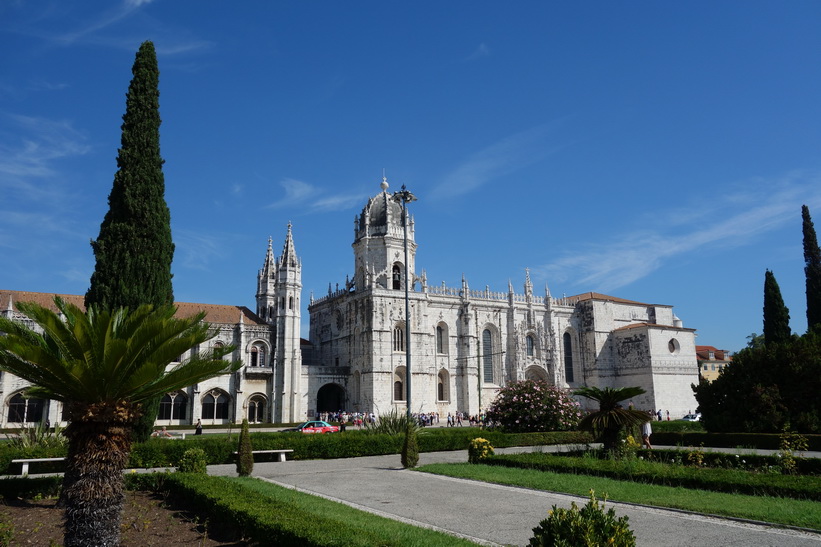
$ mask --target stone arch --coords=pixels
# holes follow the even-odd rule
[[[342,410],[346,410],[346,393],[344,388],[338,384],[334,383],[329,383],[322,386],[317,393],[317,412],[336,412]]]
[[[483,383],[499,384],[501,371],[501,343],[499,330],[493,323],[487,323],[481,328],[480,342],[480,357]]]
[[[437,401],[442,402],[450,401],[450,374],[446,369],[442,368],[437,375]]]
[[[230,423],[231,417],[231,404],[232,400],[229,394],[222,389],[216,388],[205,393],[201,398],[201,412],[203,420],[211,420],[215,423]]]
[[[264,394],[256,392],[250,395],[246,400],[244,407],[246,416],[250,424],[251,423],[263,423],[267,422],[268,399]]]
[[[543,367],[537,365],[533,365],[528,367],[525,371],[525,379],[528,380],[549,382],[549,376],[547,372]]]
[[[260,339],[251,340],[246,347],[246,352],[249,357],[248,366],[255,367],[265,367],[270,366],[270,359],[271,351],[270,346],[267,341]]]
[[[6,401],[7,411],[7,423],[38,423],[43,421],[48,414],[48,400],[34,397],[25,397],[22,390],[12,394]]]
[[[394,402],[406,400],[406,390],[405,386],[406,372],[406,366],[399,366],[394,370],[392,386],[393,384],[393,398]]]

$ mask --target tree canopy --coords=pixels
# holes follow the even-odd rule
[[[805,267],[806,293],[808,330],[812,330],[821,324],[821,251],[819,247],[816,234],[809,210],[806,205],[802,205],[802,220],[803,244]]]
[[[779,286],[773,274],[769,269],[765,272],[764,295],[763,320],[763,332],[765,344],[782,343],[790,340],[791,334],[789,323],[790,318],[788,309],[784,303]]]
[[[155,51],[152,41],[143,42],[137,54],[132,70],[133,76],[126,96],[126,111],[123,117],[121,145],[117,159],[118,168],[108,200],[109,209],[103,220],[97,240],[91,243],[96,259],[95,269],[85,299],[86,307],[96,306],[111,310],[121,307],[135,309],[144,303],[156,306],[174,304],[171,267],[174,252],[170,224],[170,213],[164,197],[165,185],[160,152],[159,73]]]

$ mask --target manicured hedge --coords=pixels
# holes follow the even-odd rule
[[[497,455],[482,460],[484,464],[566,473],[597,476],[653,484],[741,494],[778,496],[821,501],[821,477],[815,476],[787,475],[748,472],[730,469],[681,466],[631,460],[625,461],[567,456],[543,453]]]
[[[39,495],[49,497],[57,495],[62,485],[63,476],[50,476],[48,477],[26,478],[19,478],[11,477],[0,480],[0,497],[5,498],[21,498],[26,499],[35,497]]]
[[[710,451],[708,448],[702,451],[701,457],[704,466],[718,468],[756,470],[764,470],[781,466],[781,455],[740,454]],[[689,463],[687,458],[693,449],[671,450],[649,450],[641,449],[637,453],[646,460],[667,463]],[[821,475],[821,458],[806,458],[795,455],[795,464],[798,473],[802,475]]]
[[[776,450],[780,449],[780,434],[754,433],[718,433],[696,432],[654,432],[651,439],[654,445],[679,446],[692,446],[697,447],[702,444],[706,447],[735,448],[752,448]],[[821,451],[821,435],[805,435],[808,441],[808,451]]]

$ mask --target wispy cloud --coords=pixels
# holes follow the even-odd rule
[[[591,287],[598,291],[611,291],[632,283],[650,274],[675,258],[691,253],[729,249],[749,244],[760,234],[777,229],[790,222],[797,222],[801,204],[806,204],[811,208],[821,208],[821,174],[815,173],[794,172],[776,180],[760,180],[748,182],[742,192],[729,191],[724,196],[711,199],[709,205],[700,207],[702,215],[693,215],[687,210],[658,211],[654,218],[665,219],[649,229],[612,235],[601,242],[567,252],[557,260],[533,269],[534,277],[552,282],[572,280],[574,284]]]
[[[174,230],[173,234],[175,245],[175,264],[191,269],[206,271],[210,269],[210,264],[214,261],[219,259],[227,254],[228,242],[225,237],[219,235],[202,233],[197,231],[185,230]]]
[[[298,206],[312,213],[345,210],[361,203],[364,194],[360,193],[336,194],[329,195],[319,187],[303,181],[291,178],[281,180],[279,184],[283,188],[285,195],[267,206],[273,209],[292,208]]]
[[[473,61],[490,55],[490,49],[485,43],[481,43],[466,59],[466,61]]]
[[[7,191],[15,189],[31,199],[50,193],[54,189],[43,185],[41,179],[53,176],[55,172],[53,167],[56,160],[83,155],[92,150],[84,135],[65,120],[52,120],[44,118],[16,115],[4,115],[11,129],[9,133],[0,134],[0,189]]]
[[[469,193],[499,177],[540,161],[564,146],[553,142],[553,124],[545,124],[510,136],[479,151],[468,158],[445,177],[440,185],[431,191],[431,196],[436,199],[451,198]]]

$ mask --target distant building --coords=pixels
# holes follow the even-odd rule
[[[728,351],[718,349],[712,346],[696,346],[696,351],[699,374],[700,377],[710,382],[716,379],[719,375],[732,361],[732,357]]]
[[[322,297],[309,297],[310,340],[300,338],[301,262],[296,254],[290,224],[281,256],[274,256],[271,241],[257,279],[255,312],[241,306],[177,303],[181,316],[203,311],[217,334],[208,344],[235,344],[234,359],[243,359],[242,369],[166,395],[161,404],[157,425],[193,424],[199,418],[206,424],[238,422],[247,417],[250,422],[294,422],[322,413],[342,410],[381,413],[406,407],[407,378],[411,378],[413,412],[477,413],[489,406],[501,386],[525,379],[542,380],[561,388],[639,386],[647,392],[631,400],[636,409],[665,409],[678,418],[697,406],[690,384],[697,384],[695,330],[683,327],[670,305],[648,304],[591,292],[558,299],[545,287],[543,295],[536,295],[527,269],[522,292],[515,292],[511,282],[506,292],[471,289],[464,275],[460,287],[428,284],[427,272],[416,268],[415,220],[408,218],[408,280],[405,276],[403,209],[393,200],[384,179],[379,193],[369,200],[354,222],[353,274]],[[0,372],[0,427],[13,427],[46,419],[59,424],[63,415],[61,403],[24,398],[25,380]],[[14,307],[17,302],[33,300],[50,306],[54,294],[0,291],[0,314],[24,322],[30,321]],[[405,336],[405,285],[409,288],[411,340]],[[82,307],[83,296],[69,295],[64,298]],[[406,360],[406,344],[412,347],[410,372]],[[454,245],[444,237],[439,244]]]

